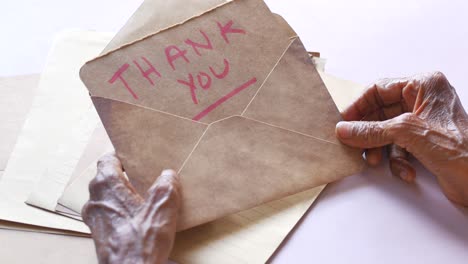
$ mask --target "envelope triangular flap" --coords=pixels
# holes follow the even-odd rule
[[[206,124],[234,115],[240,115],[267,77],[269,73],[290,43],[289,33],[279,26],[276,18],[261,0],[236,0],[216,8],[200,16],[195,17],[180,25],[175,26],[118,49],[87,63],[81,70],[80,75],[92,95],[108,98],[166,112],[183,117],[198,120]]]
[[[271,73],[268,78],[243,115],[247,117],[301,133],[319,138],[323,140],[339,144],[334,132],[336,123],[341,120],[341,116],[329,93],[315,67],[311,59],[299,38],[296,38],[292,43]]]
[[[337,180],[358,171],[362,168],[362,159],[355,150],[346,147],[340,144],[334,144],[308,136],[296,133],[240,116],[235,116],[214,123],[210,126],[195,150],[180,173],[182,187],[190,190],[184,192],[181,210],[178,225],[178,229],[185,229],[264,203]]]

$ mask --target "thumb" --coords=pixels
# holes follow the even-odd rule
[[[410,113],[406,113],[389,120],[381,121],[361,121],[339,122],[336,127],[336,135],[341,142],[352,147],[364,148],[366,149],[380,147],[393,143],[405,148],[408,148],[407,144],[412,144],[411,140],[407,140],[418,134],[416,132],[425,127],[417,121],[422,121],[417,117]]]
[[[375,121],[353,121],[349,122],[339,122],[336,126],[336,134],[339,140],[343,143],[350,146],[355,147],[368,149],[373,148],[381,147],[389,144],[393,142],[393,138],[389,135],[388,130],[388,121],[383,121],[379,122]]]

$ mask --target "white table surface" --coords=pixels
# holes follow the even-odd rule
[[[418,165],[418,179],[416,184],[408,185],[390,175],[385,165],[330,185],[274,257],[273,263],[466,263],[468,258],[468,210],[455,206],[445,199],[432,175]],[[298,33],[309,50],[320,51],[327,60],[327,71],[337,76],[363,83],[369,83],[378,78],[410,75],[415,73],[438,70],[444,72],[458,92],[464,104],[468,109],[468,71],[465,65],[468,61],[468,2],[463,0],[386,0],[376,1],[355,0],[288,0],[266,0],[272,10],[283,15]],[[64,29],[94,29],[100,31],[118,31],[142,0],[82,0],[70,1],[48,0],[16,0],[2,3],[0,11],[0,76],[5,76],[40,72],[45,62],[54,34]]]

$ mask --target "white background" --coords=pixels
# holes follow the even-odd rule
[[[329,186],[273,260],[282,263],[468,263],[468,211],[449,203],[440,192],[436,182],[431,175],[422,168],[418,168],[418,182],[413,185],[408,185],[390,175],[386,166],[354,176]],[[415,73],[438,70],[444,72],[458,92],[466,107],[468,104],[468,2],[460,0],[445,1],[439,0],[400,0],[364,1],[336,0],[290,1],[268,0],[268,4],[272,10],[284,16],[300,36],[308,49],[321,52],[323,57],[328,58],[327,71],[337,76],[367,84],[378,78],[410,75]],[[140,4],[141,0],[82,0],[78,1],[50,0],[35,1],[17,0],[0,3],[0,76],[40,72],[45,63],[47,54],[56,33],[64,29],[93,29],[99,31],[117,31]]]

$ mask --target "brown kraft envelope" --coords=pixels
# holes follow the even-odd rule
[[[140,193],[144,193],[163,168],[178,168],[183,192],[183,200],[177,230],[183,230],[206,222],[333,181],[360,171],[363,165],[360,151],[341,145],[334,135],[335,124],[340,120],[340,115],[306,51],[298,37],[290,37],[262,0],[235,0],[208,11],[202,15],[195,17],[103,55],[87,63],[79,72],[83,81],[88,88],[99,115],[131,181]]]

